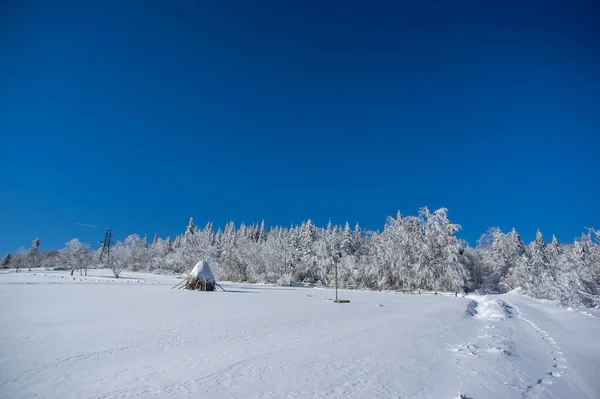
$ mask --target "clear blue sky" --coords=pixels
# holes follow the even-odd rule
[[[422,1],[362,2],[208,1],[2,1],[0,7],[0,252],[13,251],[40,236],[43,250],[58,249],[73,236],[85,241],[102,240],[103,230],[73,224],[77,222],[112,228],[118,239],[132,233],[166,236],[183,232],[190,215],[202,226],[209,220],[221,227],[228,221],[290,226],[312,217],[316,224],[358,222],[366,229],[381,229],[387,215],[416,214],[420,206],[448,207],[451,219],[464,227],[460,235],[473,244],[488,227],[517,228],[527,242],[533,239],[537,228],[568,243],[587,226],[600,227],[599,197],[600,107],[600,7],[593,1]]]

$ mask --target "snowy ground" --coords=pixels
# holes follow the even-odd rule
[[[341,297],[352,300],[350,304],[336,304],[326,300],[334,296],[332,290],[225,284],[226,292],[207,293],[172,290],[176,277],[128,273],[117,281],[106,270],[94,270],[89,277],[70,277],[68,272],[1,272],[0,282],[0,398],[98,398],[165,397],[376,398],[456,398],[459,391],[468,398],[600,398],[600,314],[596,311],[570,310],[517,295],[465,298],[340,290]]]

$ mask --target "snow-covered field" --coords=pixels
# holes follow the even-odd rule
[[[380,398],[457,398],[459,390],[467,398],[600,398],[600,314],[596,311],[571,310],[516,295],[463,298],[459,297],[354,291],[340,291],[340,297],[351,300],[350,304],[336,304],[327,300],[335,295],[332,290],[254,285],[222,284],[228,292],[192,292],[170,289],[178,281],[177,277],[127,273],[116,281],[107,270],[93,270],[88,277],[70,276],[68,272],[24,272],[4,271],[0,276],[0,398],[102,398],[161,397]]]

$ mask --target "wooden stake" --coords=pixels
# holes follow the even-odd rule
[[[187,277],[186,277],[174,286],[171,288],[173,289],[177,287],[187,280]]]
[[[227,292],[224,288],[217,283],[215,281],[215,285],[220,288],[225,292]]]

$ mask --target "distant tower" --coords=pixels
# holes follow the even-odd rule
[[[107,264],[110,264],[110,247],[111,243],[112,233],[110,228],[108,228],[106,232],[104,241],[100,241],[103,245],[100,255],[99,260],[102,261],[104,256],[106,256]]]

